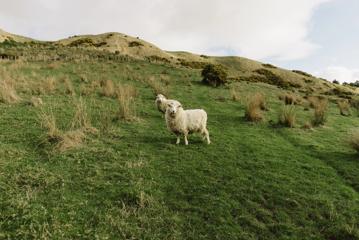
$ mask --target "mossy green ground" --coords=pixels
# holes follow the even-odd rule
[[[14,105],[0,104],[0,239],[359,239],[359,157],[346,142],[352,129],[358,126],[359,119],[356,113],[349,117],[340,116],[335,104],[330,104],[327,123],[322,127],[307,131],[300,127],[309,120],[313,110],[305,111],[302,106],[297,106],[297,123],[294,129],[276,127],[279,110],[282,104],[278,99],[279,89],[270,85],[241,82],[233,84],[238,86],[241,98],[259,91],[266,95],[269,108],[262,123],[252,124],[244,120],[244,104],[230,100],[229,87],[212,88],[201,84],[200,71],[153,64],[139,61],[121,63],[88,61],[62,63],[52,67],[47,63],[36,63],[22,64],[14,69],[12,62],[1,62],[1,68],[10,71],[16,70],[15,76],[22,76],[35,82],[40,77],[53,76],[57,79],[59,88],[53,94],[40,94],[45,104],[39,109],[20,103]],[[101,131],[97,134],[88,134],[85,143],[79,148],[62,153],[54,152],[49,144],[42,144],[45,132],[39,121],[40,112],[53,112],[61,129],[68,129],[75,110],[74,100],[80,97],[79,84],[88,84],[92,81],[111,79],[117,84],[131,84],[138,89],[137,106],[138,120],[133,122],[115,121],[118,105],[117,100],[100,96],[99,91],[81,98],[86,104],[92,124]],[[153,90],[142,80],[149,76],[155,76],[160,82],[161,74],[169,83],[170,97],[181,101],[185,108],[204,108],[208,114],[208,125],[212,144],[207,146],[198,135],[190,136],[188,146],[175,144],[176,137],[166,130],[164,118],[155,107]],[[76,96],[65,95],[60,79],[65,76],[71,79],[77,92]],[[31,98],[29,90],[17,90],[24,100]],[[81,82],[81,77],[86,76],[88,83]]]

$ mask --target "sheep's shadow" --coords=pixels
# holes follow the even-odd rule
[[[168,144],[172,145],[176,145],[176,143],[177,137],[173,134],[167,133],[169,134],[165,136],[163,135],[154,135],[156,136],[150,135],[144,135],[140,137],[137,141],[140,143],[146,144],[157,147],[160,145],[168,145]],[[189,144],[196,145],[202,144],[206,144],[206,142],[202,140],[202,139],[201,135],[197,134],[190,134],[188,137]],[[184,145],[184,138],[185,137],[181,136],[181,141],[179,145]]]

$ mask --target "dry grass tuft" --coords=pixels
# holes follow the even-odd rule
[[[80,129],[84,131],[84,132],[88,132],[94,134],[98,132],[98,130],[92,126],[92,125],[87,113],[86,107],[82,99],[80,98],[79,100],[75,102],[76,111],[73,119],[71,124],[71,128],[74,129]]]
[[[326,121],[326,115],[328,103],[327,99],[323,98],[317,98],[317,100],[311,103],[314,108],[314,115],[312,121],[313,126],[317,126],[324,125],[324,124]]]
[[[358,130],[354,130],[351,135],[349,140],[349,144],[352,148],[358,152],[359,152],[359,130],[357,129]]]
[[[29,101],[29,105],[33,106],[34,107],[38,107],[43,105],[43,102],[41,98],[39,97],[32,96]]]
[[[147,84],[151,87],[155,95],[160,94],[162,94],[166,96],[169,96],[169,89],[168,85],[163,84],[161,81],[156,79],[155,76],[150,76],[150,77],[146,79]]]
[[[63,80],[64,85],[65,89],[65,94],[71,95],[75,95],[75,90],[71,80],[67,77],[66,76]]]
[[[45,138],[43,142],[48,142],[54,146],[53,150],[60,152],[64,152],[71,149],[80,147],[86,137],[86,133],[90,133],[94,134],[98,132],[97,128],[92,127],[91,123],[88,118],[85,105],[81,99],[76,103],[76,111],[73,119],[71,123],[71,129],[67,131],[61,131],[57,126],[56,119],[52,112],[48,113],[42,112],[38,117],[40,121],[41,125],[46,131]]]
[[[22,99],[17,95],[16,91],[14,81],[9,79],[10,80],[0,80],[0,102],[8,104],[13,104],[18,102]]]
[[[343,116],[349,116],[350,114],[350,104],[348,100],[338,100],[337,103],[338,107],[340,111],[340,114]]]
[[[295,107],[292,105],[287,105],[283,106],[279,114],[279,124],[280,124],[287,127],[293,128],[295,124],[296,120],[296,116]]]
[[[291,93],[285,93],[287,94],[280,95],[279,98],[280,100],[285,101],[283,102],[287,105],[296,105],[301,103],[301,99],[297,96]]]
[[[60,152],[64,152],[68,150],[80,147],[82,145],[83,141],[85,138],[86,137],[84,132],[80,129],[76,129],[78,130],[72,130],[68,131],[61,135],[61,137],[55,146],[55,150],[59,151]]]
[[[240,96],[238,92],[238,89],[233,87],[230,89],[230,95],[232,100],[238,102],[240,100]]]
[[[59,142],[62,138],[62,134],[61,130],[59,130],[57,126],[56,119],[52,112],[50,113],[41,112],[38,117],[40,121],[41,126],[47,131],[46,134],[46,140],[51,143]]]
[[[44,79],[43,83],[43,87],[44,91],[46,91],[48,93],[53,93],[56,89],[56,81],[54,77],[46,77],[48,78]]]
[[[306,122],[302,127],[304,129],[308,130],[312,129],[312,124],[310,122]]]
[[[263,120],[263,115],[261,110],[267,110],[265,99],[262,93],[257,93],[252,96],[246,98],[245,103],[245,116],[246,120],[254,122],[258,122]]]
[[[104,81],[101,81],[101,85],[102,89],[101,91],[101,95],[107,97],[115,97],[115,86],[112,80],[108,80]]]
[[[137,119],[136,109],[135,104],[135,99],[137,95],[137,91],[133,86],[127,85],[119,85],[117,91],[117,97],[119,105],[119,107],[118,118],[127,121],[132,121]]]

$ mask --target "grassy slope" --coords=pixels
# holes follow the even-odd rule
[[[47,63],[22,64],[14,67],[13,63],[1,63],[1,68],[34,81],[43,76],[55,76],[58,82],[62,76],[70,76],[78,91],[81,76],[85,75],[90,80],[111,79],[117,83],[133,84],[139,90],[138,107],[140,121],[129,123],[111,120],[117,112],[116,100],[95,94],[82,97],[87,105],[94,126],[101,130],[98,135],[89,135],[85,146],[62,154],[52,152],[50,146],[39,145],[44,133],[38,121],[39,111],[54,112],[62,129],[68,127],[74,112],[72,97],[64,94],[61,88],[55,93],[41,95],[45,103],[42,110],[19,103],[15,105],[0,104],[0,238],[20,239],[27,238],[76,239],[81,238],[122,239],[358,239],[359,203],[359,164],[357,155],[344,143],[348,133],[359,121],[356,116],[342,117],[334,105],[330,105],[330,114],[327,126],[310,131],[299,129],[300,125],[309,119],[311,113],[298,106],[299,123],[296,129],[278,128],[269,123],[270,119],[276,122],[278,109],[281,104],[277,98],[280,91],[275,87],[263,84],[238,83],[242,97],[257,91],[263,91],[269,99],[271,110],[266,113],[266,121],[260,124],[250,124],[243,120],[243,104],[229,101],[229,90],[225,88],[213,89],[199,84],[200,76],[198,71],[149,64],[139,61],[129,63],[93,62],[59,64],[55,67],[48,67]],[[146,76],[153,75],[158,76],[162,72],[170,79],[171,97],[180,100],[186,108],[204,108],[209,114],[209,128],[213,144],[208,146],[202,143],[198,136],[190,136],[190,146],[174,145],[175,139],[166,129],[164,119],[153,105],[154,96],[150,88],[140,80]],[[24,88],[23,99],[31,98]],[[218,101],[224,95],[226,101]]]

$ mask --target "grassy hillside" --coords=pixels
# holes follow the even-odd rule
[[[201,84],[200,69],[188,67],[179,64],[150,61],[96,49],[37,43],[0,47],[1,52],[20,56],[18,60],[0,60],[1,100],[0,115],[0,239],[359,239],[359,163],[357,154],[347,142],[352,131],[359,123],[357,112],[353,107],[349,116],[341,116],[334,100],[338,95],[326,95],[330,100],[325,125],[307,130],[301,127],[312,120],[313,110],[306,99],[322,92],[300,92],[314,82],[295,87],[283,88],[276,85],[242,79],[255,73],[248,72],[250,60],[238,58],[215,58],[218,62],[241,74],[239,79],[232,79],[225,87],[213,88]],[[154,93],[160,91],[181,102],[185,108],[204,108],[209,115],[208,123],[212,144],[207,146],[197,135],[190,136],[188,146],[175,144],[175,136],[166,129],[164,118],[154,106]],[[278,126],[278,114],[284,104],[277,96],[289,93],[302,97],[301,104],[294,106],[297,120],[293,129]],[[262,111],[265,120],[257,123],[247,122],[244,117],[247,99],[256,93],[262,93],[266,99],[268,111]],[[287,71],[288,79],[298,74]]]

